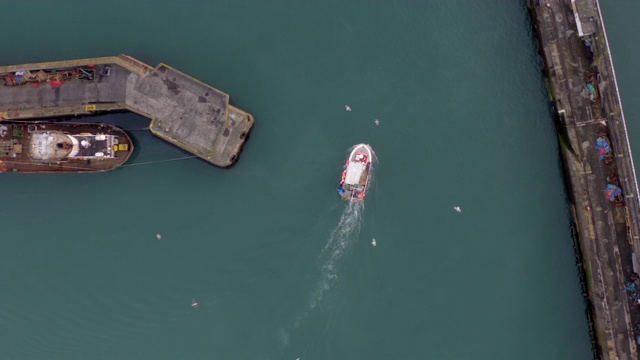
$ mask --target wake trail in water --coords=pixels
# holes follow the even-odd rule
[[[287,347],[290,340],[291,331],[299,328],[316,307],[318,307],[328,293],[335,285],[338,279],[339,270],[342,257],[350,251],[356,243],[359,236],[363,218],[364,206],[364,201],[350,201],[344,209],[337,224],[332,230],[326,243],[322,249],[318,257],[319,273],[318,279],[313,287],[307,304],[302,312],[295,320],[293,326],[287,329],[283,327],[278,329],[278,337],[281,348]],[[369,182],[369,188],[371,189],[374,180],[373,171],[374,167],[372,167]],[[372,150],[373,160],[374,164],[378,162],[375,154]]]
[[[339,223],[332,231],[329,239],[322,251],[321,256],[325,261],[322,268],[323,272],[327,272],[331,275],[335,275],[335,266],[338,261],[346,251],[359,233],[361,222],[361,216],[363,208],[363,202],[351,201],[348,205],[341,216]]]
[[[300,326],[302,322],[313,309],[315,309],[322,300],[327,292],[333,287],[338,278],[338,268],[341,258],[350,250],[357,240],[361,226],[362,215],[364,208],[364,203],[359,201],[351,201],[344,210],[337,225],[332,231],[326,244],[319,255],[320,271],[320,276],[311,294],[308,306],[302,315],[298,317],[294,327]]]

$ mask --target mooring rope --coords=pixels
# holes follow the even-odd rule
[[[174,161],[190,159],[198,157],[194,155],[195,156],[189,156],[177,158],[168,159],[155,161],[145,162],[140,163],[128,164],[121,165],[121,167],[134,166],[141,165],[145,165]]]

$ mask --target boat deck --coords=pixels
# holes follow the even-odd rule
[[[370,176],[370,166],[367,166],[363,171],[359,181],[357,187],[352,185],[344,184],[343,187],[345,192],[341,195],[343,199],[348,200],[353,200],[362,201],[366,197],[366,193]],[[364,189],[364,192],[357,193],[355,189]]]
[[[97,172],[111,170],[125,163],[133,151],[133,144],[125,132],[118,128],[107,124],[33,122],[29,123],[21,122],[2,122],[0,126],[0,172]],[[35,134],[43,134],[38,136],[46,136],[50,132],[60,132],[73,135],[82,145],[78,146],[76,158],[66,158],[62,160],[44,160],[41,155],[52,151],[40,148],[31,141]],[[96,141],[98,133],[105,135],[115,135],[115,141]],[[67,153],[70,151],[60,147],[60,153]],[[105,154],[103,158],[95,158],[95,154]]]
[[[338,190],[341,196],[345,200],[351,200],[362,201],[366,196],[367,189],[369,185],[371,168],[372,156],[372,150],[368,145],[362,144],[358,144],[353,148],[346,164],[342,179]]]
[[[19,82],[16,86],[0,86],[0,120],[23,120],[52,117],[86,115],[109,111],[127,110],[135,112],[151,119],[150,128],[154,134],[218,166],[224,167],[233,164],[237,159],[253,123],[253,116],[230,105],[228,95],[181,72],[163,64],[153,68],[125,55],[121,56],[6,66],[0,67],[0,80],[9,85]]]

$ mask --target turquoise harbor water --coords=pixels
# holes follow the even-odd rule
[[[108,173],[92,175],[1,175],[0,312],[0,359],[588,359],[592,354],[569,228],[570,223],[554,128],[526,8],[522,2],[436,1],[252,1],[182,2],[160,5],[156,2],[3,2],[5,35],[3,65],[127,53],[154,66],[162,61],[229,93],[235,105],[255,115],[256,126],[236,167],[221,170],[196,159],[145,164],[185,156],[183,152],[144,131],[131,131],[138,149],[131,165]],[[362,207],[343,203],[335,191],[349,147],[360,142],[370,143],[378,155],[372,188]],[[631,1],[605,7],[605,14],[627,22],[607,21],[618,71],[631,77],[621,82],[627,117],[640,111],[633,103],[633,50],[624,44],[632,23]],[[144,118],[129,113],[102,118],[131,130],[147,126]],[[628,125],[640,137],[640,127]]]

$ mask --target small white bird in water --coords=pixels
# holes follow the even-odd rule
[[[458,206],[454,206],[454,208],[453,206],[454,210],[460,213],[462,212],[461,208]]]
[[[375,238],[373,238],[371,244],[375,247],[377,246],[377,242]]]
[[[160,240],[162,237],[162,235],[158,233],[155,235],[158,240]]]
[[[381,122],[377,119],[375,119],[374,122],[377,127],[380,123]]]
[[[345,110],[347,111],[351,111],[352,110],[350,106],[349,105],[345,105]]]
[[[191,307],[195,309],[198,309],[198,303],[196,299],[194,298],[192,298],[192,302]]]

